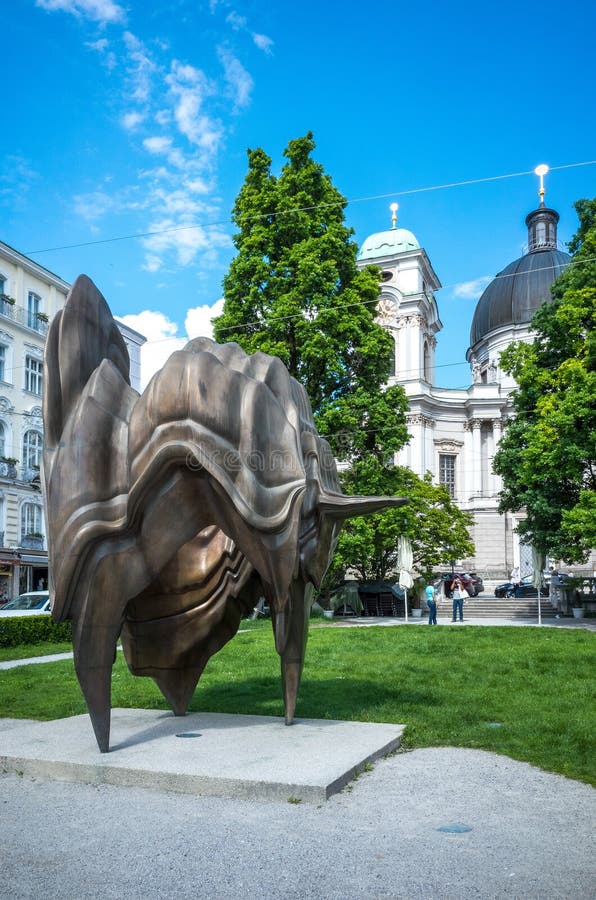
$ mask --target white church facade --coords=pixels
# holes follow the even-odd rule
[[[358,263],[361,267],[372,264],[381,268],[382,278],[377,320],[394,338],[394,357],[390,382],[404,387],[410,407],[407,419],[411,440],[399,453],[396,462],[409,467],[420,476],[430,471],[433,481],[444,485],[460,508],[473,514],[471,536],[475,545],[474,558],[457,561],[464,570],[478,572],[489,578],[507,577],[514,566],[520,566],[522,575],[531,572],[531,548],[520,544],[516,529],[520,514],[500,514],[497,508],[502,481],[493,471],[492,462],[506,420],[512,413],[511,392],[516,384],[499,367],[500,354],[512,341],[532,339],[529,324],[534,312],[550,295],[550,285],[569,262],[569,255],[558,248],[557,233],[558,213],[545,206],[542,192],[540,206],[527,216],[528,251],[501,271],[487,287],[476,305],[466,357],[471,367],[471,385],[465,389],[440,388],[435,381],[435,352],[442,325],[434,292],[442,286],[425,251],[411,232],[396,226],[395,208],[392,229],[367,237],[359,251]]]

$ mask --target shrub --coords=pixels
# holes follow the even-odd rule
[[[48,614],[36,616],[0,617],[0,647],[13,647],[21,645],[36,644],[48,641],[57,642],[72,641],[71,622],[55,623]]]

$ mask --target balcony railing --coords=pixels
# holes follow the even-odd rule
[[[22,534],[20,544],[23,549],[38,550],[44,550],[44,540],[43,536],[36,536],[28,534]]]
[[[0,316],[1,316],[26,327],[45,337],[48,330],[48,323],[44,314],[35,313],[30,310],[15,305],[3,298],[0,298]]]
[[[0,461],[0,477],[13,479],[17,479],[17,469],[15,464]]]

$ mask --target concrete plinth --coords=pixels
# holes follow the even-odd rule
[[[365,764],[398,748],[404,727],[399,725],[303,719],[288,728],[280,718],[203,713],[193,713],[181,718],[156,710],[112,709],[111,752],[102,755],[98,750],[88,716],[84,715],[49,722],[23,723],[2,731],[0,743],[0,766],[8,771],[61,781],[132,786],[190,794],[268,800],[286,800],[291,797],[310,802],[321,802],[346,785]]]

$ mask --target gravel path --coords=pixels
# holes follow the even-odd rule
[[[2,833],[2,898],[136,900],[185,900],[189,898],[324,898],[328,900],[391,898],[541,898],[592,898],[596,897],[595,792],[591,787],[491,753],[453,748],[436,748],[398,754],[377,764],[341,793],[320,806],[189,797],[135,789],[50,782],[0,774],[0,818]]]

